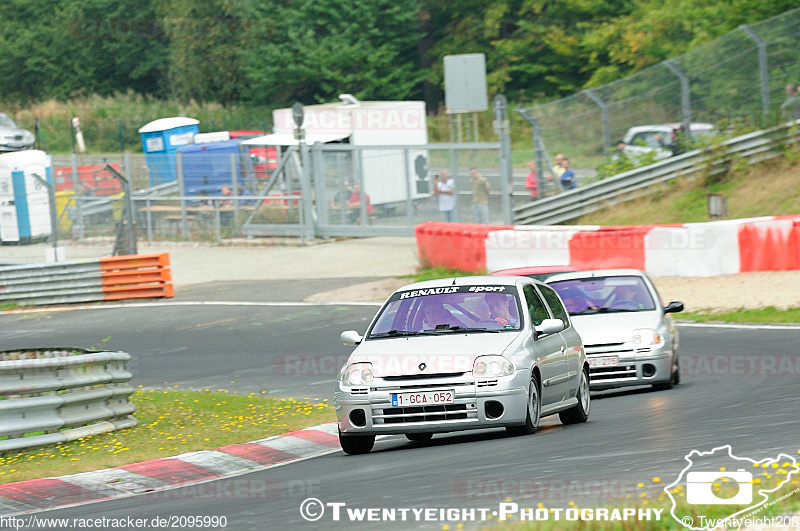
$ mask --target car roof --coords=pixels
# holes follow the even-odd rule
[[[504,269],[493,272],[490,276],[523,276],[533,274],[557,273],[578,271],[574,267],[566,265],[553,265],[549,266],[530,266],[514,268]]]
[[[638,276],[646,279],[646,275],[643,271],[636,269],[626,269],[620,268],[618,269],[613,269],[591,270],[557,274],[545,280],[548,284],[553,282],[567,280],[584,279],[596,277],[632,276]]]
[[[473,276],[462,276],[423,281],[406,285],[399,288],[395,291],[405,291],[411,289],[425,289],[429,288],[465,285],[485,284],[492,285],[508,285],[512,286],[523,280],[522,277],[508,276],[471,275]]]
[[[661,132],[670,132],[674,129],[680,129],[683,123],[665,123],[663,124],[656,124],[635,126],[628,129],[626,136],[631,136],[637,133],[650,131]],[[713,124],[707,123],[690,123],[690,130],[693,131],[709,130],[714,129]]]

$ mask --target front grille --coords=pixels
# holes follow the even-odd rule
[[[374,424],[402,424],[418,422],[443,421],[452,420],[463,420],[471,418],[477,418],[477,410],[474,402],[470,404],[463,403],[426,406],[387,408],[377,408],[373,407],[372,415]]]
[[[618,347],[624,344],[625,343],[620,342],[618,343],[612,343],[584,345],[585,349],[600,349],[600,350],[614,347]]]
[[[426,379],[439,378],[460,377],[464,375],[463,371],[458,373],[450,373],[428,374],[422,374],[410,376],[403,375],[399,376],[385,376],[380,379],[387,381],[422,380]]]
[[[586,345],[585,348],[586,354],[590,356],[619,355],[631,355],[635,352],[629,347],[625,347],[623,343],[618,343],[614,344],[604,344]]]
[[[436,383],[422,384],[417,381],[413,383],[410,382],[405,385],[380,385],[380,382],[376,382],[376,386],[371,389],[374,391],[392,391],[396,392],[406,390],[440,389],[444,387],[449,388],[455,388],[474,385],[474,382],[455,382],[437,381]],[[381,380],[386,380],[386,378],[382,378]]]
[[[350,390],[351,395],[367,395],[369,391],[368,388],[354,388]]]
[[[482,381],[477,381],[476,385],[478,388],[496,386],[498,382],[498,380],[484,380]]]
[[[636,378],[636,368],[635,364],[624,364],[616,367],[599,367],[590,369],[590,379],[593,383],[605,381],[610,381],[622,379]]]

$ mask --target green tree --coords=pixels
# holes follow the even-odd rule
[[[586,70],[591,74],[585,85],[589,87],[604,84],[707,43],[737,28],[740,24],[753,23],[779,14],[796,7],[796,1],[780,0],[765,2],[758,0],[645,0],[631,4],[630,11],[589,29],[582,40],[583,56],[587,59]]]
[[[152,2],[130,0],[56,0],[49,2],[42,0],[9,0],[0,5],[0,92],[5,100],[33,101],[50,98],[67,98],[74,95],[100,94],[107,95],[132,89],[139,93],[160,95],[167,54],[157,35],[152,32],[156,20]]]
[[[316,102],[334,99],[341,93],[350,93],[361,99],[411,99],[421,97],[424,72],[420,72],[417,49],[419,0],[357,0],[344,4],[336,0],[303,0],[275,6],[251,5],[252,17],[265,20],[277,20],[275,24],[263,25],[254,45],[246,51],[247,97],[252,101],[283,106],[293,101]]]
[[[170,93],[183,101],[194,100],[205,102],[214,101],[227,104],[237,103],[241,99],[243,86],[247,83],[244,68],[244,58],[257,24],[264,21],[254,21],[243,15],[247,8],[246,0],[170,0],[160,5],[162,31],[169,43],[169,61],[168,76]]]

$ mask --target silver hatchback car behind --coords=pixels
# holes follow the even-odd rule
[[[581,340],[555,291],[538,281],[527,278],[479,276],[421,282],[400,288],[385,302],[363,336],[352,330],[341,333],[342,343],[357,346],[342,369],[335,390],[334,404],[337,413],[340,443],[346,454],[369,453],[378,434],[403,434],[412,441],[428,440],[435,433],[484,428],[503,427],[514,433],[535,433],[541,417],[558,413],[563,424],[586,422],[589,414],[589,368]]]
[[[667,389],[680,382],[679,361],[679,336],[670,314],[683,311],[683,302],[674,301],[665,306],[651,280],[641,271],[633,269],[612,269],[559,274],[549,278],[545,281],[559,293],[570,315],[574,326],[581,335],[589,361],[592,389],[604,389],[616,387],[652,384],[657,389]]]

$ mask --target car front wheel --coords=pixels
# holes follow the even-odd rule
[[[370,452],[374,445],[375,439],[375,435],[342,435],[340,431],[339,436],[340,445],[343,451],[349,455],[365,454]]]
[[[508,432],[515,435],[525,435],[535,433],[539,425],[541,410],[541,403],[539,383],[537,375],[532,372],[529,387],[529,391],[527,403],[527,412],[525,424],[521,426],[512,426],[507,428]]]
[[[581,372],[581,380],[579,384],[577,397],[579,402],[573,408],[559,413],[559,417],[562,423],[566,425],[586,422],[589,416],[590,404],[589,377],[589,371],[587,366]]]
[[[677,353],[673,353],[673,357],[672,370],[670,380],[664,383],[658,384],[654,384],[653,387],[656,390],[668,390],[672,388],[680,383],[680,374],[679,363]]]

